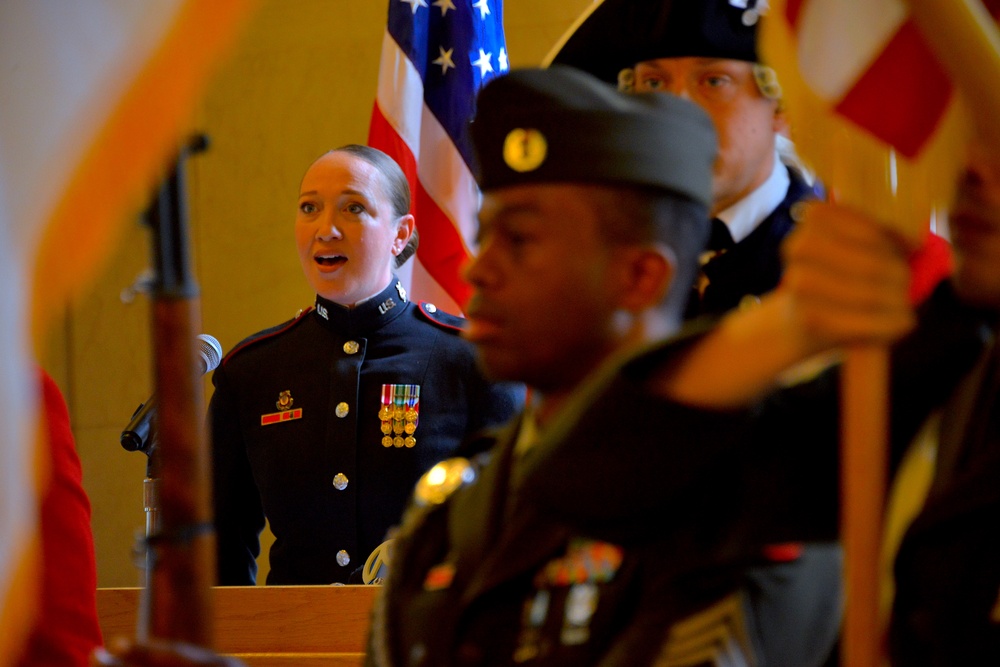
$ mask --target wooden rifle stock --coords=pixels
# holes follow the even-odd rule
[[[211,590],[215,577],[214,539],[210,506],[211,483],[207,441],[204,425],[204,398],[195,342],[200,329],[198,290],[189,263],[184,162],[189,153],[204,149],[204,140],[181,151],[176,167],[164,184],[148,218],[153,232],[154,260],[157,279],[154,286],[152,315],[155,385],[158,404],[155,424],[158,444],[150,456],[158,457],[154,468],[159,471],[159,529],[148,538],[147,584],[139,615],[138,639],[172,639],[208,647],[213,645]]]

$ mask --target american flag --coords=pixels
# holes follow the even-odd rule
[[[475,111],[475,98],[480,86],[509,69],[502,19],[502,0],[390,0],[386,33],[383,38],[377,96],[372,115],[368,143],[395,158],[408,177],[413,195],[412,209],[421,238],[415,262],[409,262],[411,291],[418,299],[430,300],[454,312],[461,311],[469,296],[469,288],[460,277],[461,268],[472,252],[476,232],[473,213],[478,207],[478,192],[472,174],[472,154],[466,128]]]

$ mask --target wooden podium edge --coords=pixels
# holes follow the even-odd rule
[[[255,667],[278,667],[307,661],[311,665],[358,665],[363,661],[371,609],[379,586],[287,586],[251,587],[216,587],[212,589],[216,642],[215,650],[240,657]],[[136,629],[136,618],[142,588],[102,588],[97,591],[98,616],[106,643],[118,636],[134,637]]]

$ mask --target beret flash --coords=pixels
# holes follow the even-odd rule
[[[709,118],[697,105],[677,97],[655,93],[627,95],[581,71],[567,67],[556,66],[546,69],[519,69],[490,81],[479,94],[477,115],[470,129],[476,156],[477,181],[483,190],[522,184],[562,182],[596,183],[643,186],[667,191],[710,206],[712,165],[717,151],[715,131]]]

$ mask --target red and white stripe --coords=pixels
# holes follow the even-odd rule
[[[474,216],[478,206],[478,192],[473,175],[444,129],[423,102],[423,81],[410,61],[387,30],[383,40],[377,96],[369,132],[369,144],[393,156],[406,173],[413,195],[412,209],[420,235],[420,245],[416,257],[400,273],[414,299],[432,301],[446,310],[461,313],[471,291],[461,277],[462,267],[472,254],[476,234]]]
[[[908,157],[916,156],[934,133],[951,99],[952,85],[945,72],[924,42],[901,0],[788,0],[784,11],[785,17],[797,37],[799,67],[803,77],[813,91],[829,102],[834,110]]]

